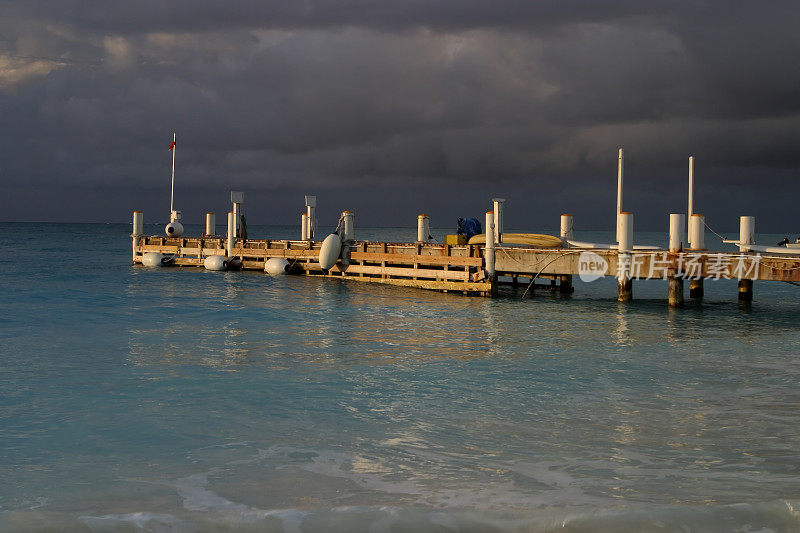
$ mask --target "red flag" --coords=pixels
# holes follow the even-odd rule
[[[171,150],[175,147],[176,143],[176,142],[177,141],[173,140],[169,148],[169,150]]]

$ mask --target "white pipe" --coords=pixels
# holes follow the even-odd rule
[[[751,216],[740,216],[740,230],[739,245],[745,245],[754,244],[754,237],[755,217]]]
[[[573,216],[569,214],[562,214],[561,218],[560,237],[564,240],[573,240],[573,226],[574,228]]]
[[[234,216],[234,237],[239,237],[241,233],[239,229],[240,222],[240,204],[237,202],[233,202],[233,210],[232,212]]]
[[[232,257],[232,251],[235,243],[236,237],[235,230],[236,226],[236,222],[235,213],[232,211],[228,213],[227,230],[227,247],[226,247],[228,258]]]
[[[172,168],[171,187],[170,210],[171,214],[173,211],[174,187],[175,164],[176,144],[176,134],[174,131],[173,136],[173,142],[171,146],[172,156]]]
[[[215,224],[216,226],[215,212],[208,212],[206,215],[206,229],[205,234],[208,236],[216,236],[216,231]]]
[[[494,211],[487,211],[485,219],[486,230],[485,255],[486,272],[490,279],[495,277],[495,245],[494,234],[495,230],[494,215]]]
[[[424,243],[428,243],[430,233],[429,228],[429,217],[425,214],[419,214],[418,217],[418,229],[417,242]]]
[[[685,230],[685,214],[672,214],[670,214],[669,237],[669,241],[668,248],[670,252],[677,252],[682,248],[684,243],[683,236],[686,235]]]
[[[621,253],[631,252],[633,249],[633,214],[628,212],[619,213],[620,227],[620,237],[618,251]]]
[[[344,211],[342,214],[343,222],[342,239],[343,243],[351,243],[355,241],[354,230],[354,213],[351,211]]]
[[[690,249],[699,250],[705,249],[704,239],[705,227],[704,216],[700,214],[692,214],[689,220],[689,244]]]
[[[624,162],[624,152],[622,148],[620,148],[618,154],[618,180],[617,203],[616,232],[618,244],[621,237],[620,234],[620,225],[619,216],[622,212],[623,208],[623,184]]]
[[[503,208],[505,199],[501,198],[493,198],[493,210],[495,229],[494,233],[494,237],[495,243],[502,243],[503,223]]]
[[[693,214],[693,203],[694,181],[694,156],[689,156],[689,167],[688,203],[688,216],[690,221]]]
[[[309,233],[309,219],[307,213],[301,213],[301,240],[310,240]]]
[[[313,240],[315,237],[317,226],[316,228],[315,210],[315,206],[307,205],[308,228],[308,232],[307,236],[309,240]]]
[[[143,213],[139,211],[133,211],[132,232],[132,261],[135,262],[137,254],[136,250],[139,239],[143,234]]]

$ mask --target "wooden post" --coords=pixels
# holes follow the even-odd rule
[[[694,279],[690,281],[690,298],[695,299],[702,299],[704,296],[704,279]]]
[[[684,306],[684,282],[682,275],[678,274],[672,274],[668,276],[668,301],[669,307],[676,308],[680,308]]]
[[[568,295],[574,292],[573,282],[572,275],[562,275],[560,278],[559,290],[560,294],[564,295]]]
[[[751,302],[753,298],[753,280],[747,279],[739,280],[738,287],[738,300],[741,302]]]

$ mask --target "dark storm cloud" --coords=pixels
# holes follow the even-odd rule
[[[17,199],[32,200],[39,215],[62,207],[62,200],[81,202],[81,191],[107,190],[115,209],[141,207],[135,199],[163,189],[169,166],[168,144],[172,130],[179,131],[179,184],[199,194],[223,196],[228,188],[275,194],[347,190],[366,205],[385,188],[402,188],[427,200],[439,194],[438,206],[450,216],[453,187],[460,197],[523,190],[534,199],[542,188],[557,187],[564,203],[524,214],[538,224],[556,216],[559,209],[576,211],[597,201],[613,203],[616,147],[626,147],[634,208],[662,213],[681,207],[686,157],[695,152],[703,179],[741,200],[726,205],[744,209],[753,201],[770,199],[769,176],[796,194],[795,174],[800,162],[795,139],[800,126],[798,9],[794,3],[650,2],[376,2],[372,1],[318,2],[113,2],[60,0],[56,2],[0,2],[0,109],[5,127],[0,134],[0,177],[6,189],[2,218],[30,218]],[[376,219],[380,210],[364,208],[363,219]],[[422,207],[411,203],[409,214]]]

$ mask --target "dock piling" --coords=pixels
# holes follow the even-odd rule
[[[633,247],[633,214],[628,212],[619,213],[618,222],[618,236],[619,240],[618,249],[618,301],[625,302],[632,300],[632,278],[631,263]]]
[[[424,214],[420,214],[417,218],[418,225],[417,230],[417,242],[422,243],[428,243],[430,234],[429,223],[429,219],[428,215]]]
[[[133,211],[132,234],[131,233],[132,240],[132,260],[135,264],[137,253],[137,246],[139,239],[143,234],[143,213],[139,211]]]
[[[569,214],[562,214],[560,221],[560,238],[565,242],[573,239],[573,226],[574,228],[573,216]]]
[[[309,233],[309,219],[307,213],[302,213],[301,218],[301,240],[305,241],[310,240]]]
[[[486,237],[485,246],[485,265],[486,275],[490,282],[491,288],[489,296],[495,296],[497,289],[497,277],[495,267],[495,230],[494,211],[487,211],[485,218],[485,233]]]
[[[231,258],[236,238],[236,215],[233,210],[228,213],[227,228],[227,239],[226,252],[228,257]]]
[[[505,199],[501,198],[492,198],[493,206],[493,211],[495,228],[494,231],[494,239],[497,244],[502,243],[503,223],[503,210]]]
[[[216,236],[216,231],[215,224],[216,226],[215,214],[214,212],[206,212],[206,228],[205,232],[206,236]]]
[[[669,239],[668,250],[670,254],[679,254],[683,249],[684,240],[685,234],[685,215],[672,213],[670,216]],[[668,281],[668,306],[674,308],[679,308],[684,306],[684,284],[683,273],[675,270],[670,270],[667,275]]]

